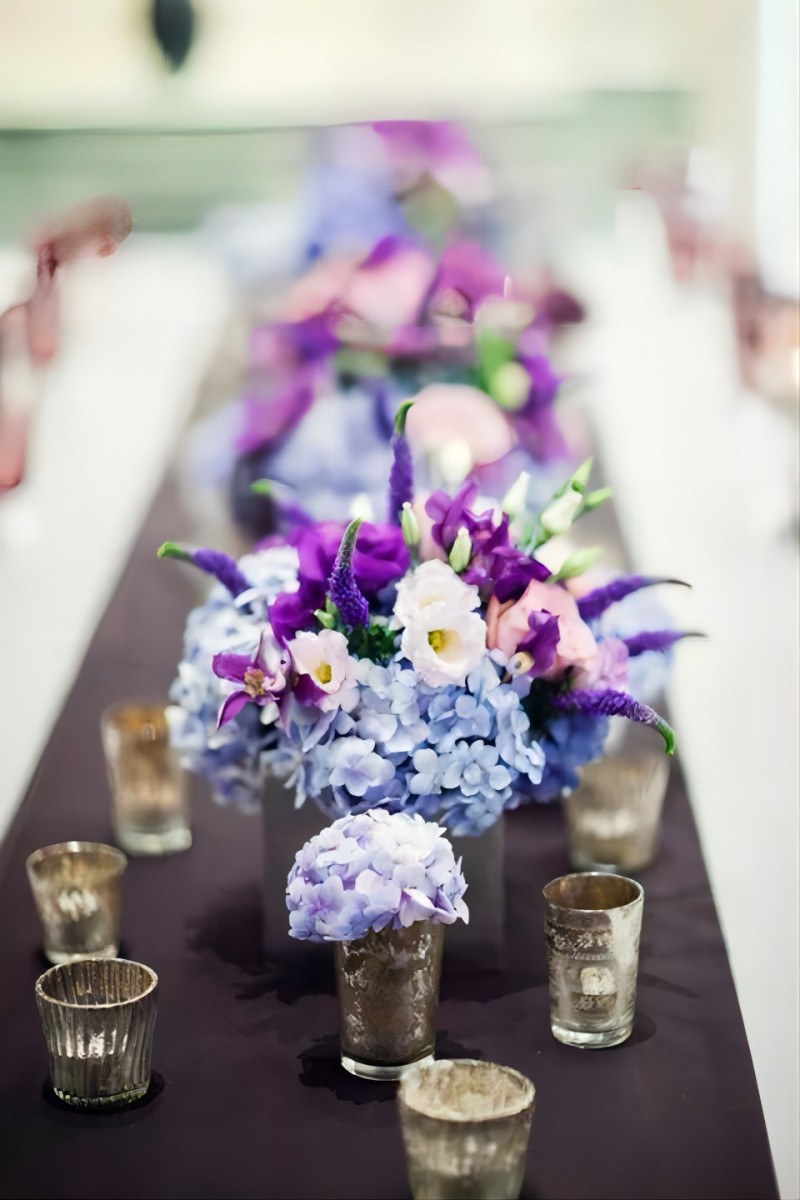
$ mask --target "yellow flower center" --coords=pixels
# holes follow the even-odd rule
[[[266,690],[264,686],[265,674],[261,669],[254,667],[250,667],[246,669],[244,676],[244,690],[251,698],[256,698],[264,695]]]
[[[321,663],[317,669],[316,674],[316,678],[320,684],[327,684],[331,682],[332,676],[332,666],[328,663]]]
[[[428,640],[430,645],[437,654],[446,648],[448,640],[448,631],[439,629],[441,630],[433,630],[428,633]]]

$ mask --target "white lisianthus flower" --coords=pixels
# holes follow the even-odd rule
[[[469,613],[480,605],[479,591],[475,586],[464,583],[449,564],[438,560],[430,560],[423,563],[403,578],[397,586],[397,596],[394,608],[394,626],[406,626],[422,618],[423,610],[435,605],[442,605],[456,620],[459,613]]]
[[[296,671],[300,678],[295,690],[302,702],[312,703],[323,711],[331,711],[340,707],[349,712],[358,701],[358,689],[356,673],[357,660],[349,655],[349,649],[346,637],[338,631],[323,629],[319,633],[301,632],[287,645]],[[303,677],[306,677],[307,699],[300,694],[305,690]]]
[[[418,618],[409,622],[404,629],[401,642],[401,651],[410,660],[418,675],[430,686],[442,686],[450,684],[463,685],[468,675],[480,665],[486,653],[486,624],[479,614],[451,608],[440,603],[428,605],[421,609]]]

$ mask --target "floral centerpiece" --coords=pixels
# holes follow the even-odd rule
[[[542,546],[608,497],[608,490],[588,491],[589,462],[577,470],[540,512],[527,511],[524,487],[515,487],[503,507],[479,507],[477,483],[469,480],[454,497],[440,490],[414,510],[412,455],[405,433],[403,407],[394,434],[388,523],[311,522],[237,562],[209,551],[187,551],[168,542],[159,553],[191,559],[219,579],[207,603],[190,615],[171,716],[173,739],[187,766],[207,776],[230,798],[257,799],[258,783],[268,771],[285,780],[299,806],[309,797],[331,817],[379,808],[438,820],[456,835],[480,835],[507,809],[529,800],[550,800],[578,784],[577,767],[602,753],[610,716],[620,716],[654,727],[672,755],[675,735],[665,721],[626,690],[630,658],[665,650],[683,635],[661,629],[621,638],[603,634],[602,617],[612,604],[661,580],[640,576],[618,578],[576,599],[569,587],[597,554],[578,551],[553,573],[538,556]]]
[[[355,496],[363,496],[376,508],[391,460],[390,441],[396,411],[404,399],[417,399],[407,432],[429,483],[453,482],[473,470],[489,494],[501,492],[521,469],[565,460],[570,451],[553,409],[562,383],[549,358],[549,335],[557,308],[537,303],[479,243],[462,240],[451,243],[438,256],[409,236],[387,235],[361,256],[320,258],[286,294],[277,320],[252,332],[250,383],[237,405],[232,423],[235,513],[256,532],[263,533],[296,521],[296,509],[286,503],[298,494],[315,519],[327,513],[345,516]],[[275,484],[268,498],[248,493],[249,484],[264,476]]]
[[[378,809],[341,818],[307,842],[299,852],[288,878],[286,900],[290,915],[290,935],[295,938],[334,942],[340,1007],[340,1035],[342,1064],[353,1073],[368,1078],[396,1078],[404,1066],[433,1056],[444,926],[469,918],[463,897],[467,886],[444,830],[418,816]]]
[[[200,424],[193,435],[191,453],[196,477],[231,490],[234,514],[251,535],[260,536],[294,522],[298,495],[313,518],[365,515],[370,501],[377,512],[390,459],[389,442],[398,404],[422,391],[408,432],[432,485],[450,484],[500,459],[481,482],[490,495],[500,495],[523,464],[536,463],[538,472],[567,455],[569,447],[552,409],[562,381],[550,362],[549,335],[556,327],[582,319],[581,305],[543,278],[513,278],[486,246],[498,224],[486,219],[492,189],[489,171],[463,128],[448,121],[368,123],[329,129],[319,140],[317,159],[299,207],[300,276],[252,317],[246,385],[235,401]],[[249,484],[260,477],[273,481],[269,496],[251,494]],[[442,426],[459,427],[456,447],[443,446]],[[551,478],[539,497],[544,502],[553,486]]]

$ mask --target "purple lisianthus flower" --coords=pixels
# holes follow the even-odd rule
[[[385,928],[403,928],[422,920],[451,925],[458,919],[469,920],[463,897],[467,885],[442,827],[423,820],[421,816],[375,808],[361,814],[344,816],[306,843],[298,853],[287,882],[287,905],[290,916],[290,936],[303,940],[324,941],[352,941]]]
[[[454,497],[441,490],[433,493],[425,504],[426,513],[433,519],[432,533],[433,541],[449,554],[460,529],[465,528],[469,534],[472,547],[472,558],[463,575],[464,581],[484,589],[491,585],[501,603],[521,595],[531,580],[545,581],[552,574],[547,567],[517,548],[511,540],[507,513],[497,523],[492,509],[477,514],[470,507],[477,497],[479,485],[473,480],[468,480]]]
[[[218,718],[218,728],[230,721],[250,702],[260,707],[277,704],[286,687],[286,661],[276,648],[268,656],[266,634],[262,633],[255,651],[250,655],[231,652],[218,653],[212,659],[212,669],[219,678],[242,684],[241,688],[228,695],[221,706]]]

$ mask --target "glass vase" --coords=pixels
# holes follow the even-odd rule
[[[421,921],[400,929],[386,928],[379,932],[371,931],[363,938],[335,944],[336,979],[340,1008],[340,1045],[342,1066],[350,1073],[368,1079],[393,1080],[410,1064],[433,1059],[444,931],[444,925]]]

